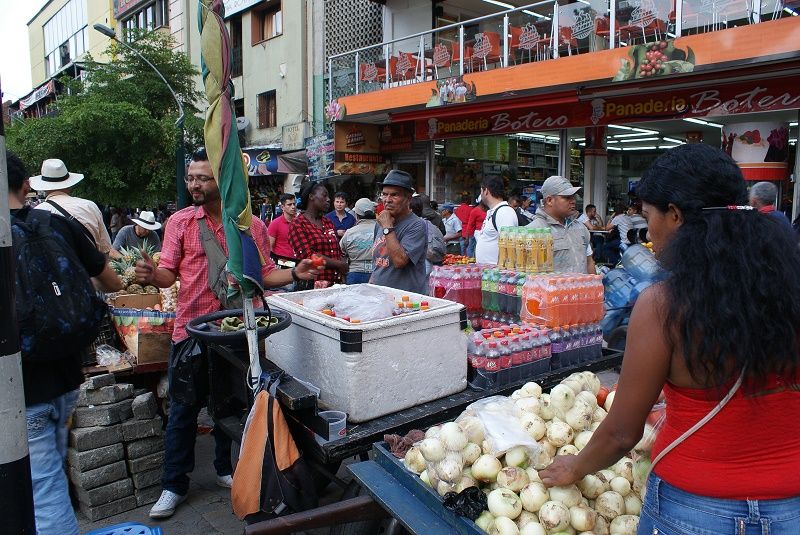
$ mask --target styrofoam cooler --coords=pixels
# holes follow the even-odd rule
[[[354,324],[305,308],[301,303],[307,298],[345,290],[345,286],[274,295],[267,298],[268,304],[292,314],[292,326],[266,339],[267,357],[291,375],[320,387],[319,405],[348,413],[348,422],[359,423],[462,391],[467,383],[466,337],[461,333],[467,322],[464,305],[435,298],[373,285],[363,285],[384,290],[398,300],[406,294],[414,301],[429,301],[430,309],[378,320]]]

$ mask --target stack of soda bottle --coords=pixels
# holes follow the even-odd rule
[[[480,318],[481,328],[493,328],[514,323],[519,323],[522,304],[523,288],[527,277],[527,273],[506,270],[489,268],[484,270],[481,279],[481,314]]]
[[[468,342],[468,381],[475,388],[496,388],[527,380],[550,370],[551,348],[552,344],[548,334],[548,329],[542,329],[531,326],[514,324],[500,326],[494,329],[486,329],[470,334]]]
[[[482,298],[481,291],[481,279],[484,267],[472,264],[466,265],[442,266],[434,266],[428,281],[429,287],[429,295],[438,298],[450,300],[464,305],[470,319],[480,315]]]
[[[553,271],[553,236],[550,228],[502,227],[498,239],[498,268],[520,272],[533,273],[545,273]]]

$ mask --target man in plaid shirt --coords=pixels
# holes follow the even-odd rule
[[[136,266],[137,280],[143,284],[150,284],[163,288],[171,287],[179,277],[181,283],[176,309],[176,318],[169,361],[171,373],[174,360],[191,340],[185,330],[186,324],[193,318],[223,309],[208,283],[208,261],[201,241],[200,220],[204,221],[222,248],[227,253],[221,210],[221,196],[204,148],[193,155],[185,180],[195,206],[182,209],[170,218],[166,227],[160,262],[157,268],[147,254]],[[198,414],[203,405],[201,401],[191,404],[173,398],[173,385],[170,383],[170,411],[165,438],[165,454],[161,496],[149,513],[152,518],[167,518],[173,514],[178,504],[185,500],[189,486],[188,473],[194,469],[194,451]],[[293,281],[314,280],[319,271],[306,259],[290,270],[278,270],[270,259],[269,241],[266,227],[260,219],[253,217],[251,227],[252,236],[266,263],[261,270],[265,287],[285,286]],[[214,466],[217,472],[217,485],[230,488],[232,482],[231,439],[216,427],[213,432],[216,442]]]

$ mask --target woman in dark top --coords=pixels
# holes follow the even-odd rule
[[[323,215],[329,207],[329,192],[323,183],[311,183],[301,194],[301,200],[304,212],[292,221],[289,232],[289,241],[298,259],[309,259],[314,255],[319,255],[325,259],[325,268],[320,274],[318,280],[333,283],[341,282],[348,271],[348,265],[342,258],[341,250],[333,223]]]

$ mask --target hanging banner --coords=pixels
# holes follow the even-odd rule
[[[723,140],[723,148],[739,165],[746,180],[757,181],[781,181],[787,179],[789,174],[789,128],[785,123],[775,122],[744,122],[726,124],[722,132]]]
[[[20,111],[25,109],[33,105],[40,100],[55,92],[54,80],[50,80],[49,82],[43,85],[30,94],[19,101],[19,107]]]
[[[268,176],[277,172],[278,168],[278,160],[277,156],[281,153],[280,149],[274,149],[258,148],[252,149],[248,148],[242,150],[248,169],[249,176]]]
[[[307,160],[308,158],[308,174],[311,181],[318,181],[333,174],[334,141],[332,132],[327,132],[320,135],[308,138],[305,141]]]
[[[560,128],[579,127],[698,117],[712,117],[800,108],[800,76],[787,76],[703,88],[677,89],[667,92],[640,93],[627,96],[589,99],[585,101],[538,105],[535,100],[520,107],[500,109],[456,116],[422,118],[415,120],[415,137],[417,141],[522,132],[555,130]]]

